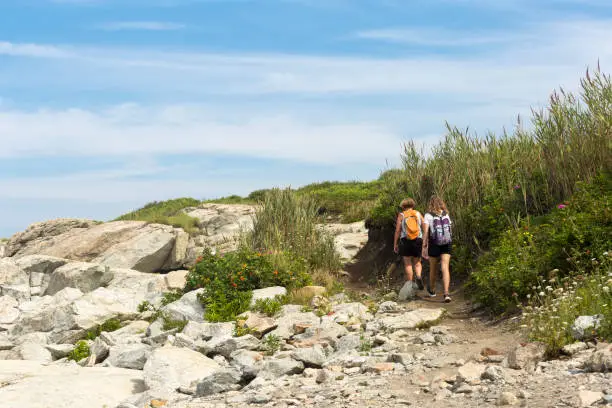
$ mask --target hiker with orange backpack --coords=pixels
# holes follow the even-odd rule
[[[422,214],[414,209],[416,203],[411,197],[402,201],[400,205],[402,210],[397,217],[394,239],[394,252],[402,256],[407,280],[413,282],[413,268],[416,275],[416,282],[419,290],[423,290],[421,255],[423,243],[423,234],[422,227],[424,220]]]

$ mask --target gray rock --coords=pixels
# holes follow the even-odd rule
[[[151,347],[144,344],[130,344],[126,345],[116,346],[110,348],[108,359],[111,366],[129,369],[142,370],[151,354]]]
[[[56,360],[64,358],[74,349],[74,345],[70,344],[54,344],[50,345],[45,345],[45,347],[51,354],[53,359]]]
[[[604,348],[593,353],[588,359],[585,364],[586,369],[592,372],[600,372],[604,373],[612,371],[612,349],[609,345],[608,347]]]
[[[515,369],[523,369],[527,371],[533,371],[539,362],[543,360],[546,349],[544,345],[540,343],[528,343],[524,345],[519,345],[508,354],[508,367]]]
[[[228,337],[214,338],[207,343],[209,350],[208,354],[219,354],[227,358],[235,351],[240,349],[255,350],[259,348],[260,344],[258,339],[251,335],[246,335],[239,337]]]
[[[398,311],[399,307],[397,303],[393,301],[385,301],[379,305],[378,312],[379,313],[393,313]]]
[[[204,321],[204,315],[205,311],[201,303],[197,297],[200,294],[205,292],[205,289],[200,289],[186,293],[180,299],[165,306],[161,310],[167,314],[169,318],[173,320],[192,321],[203,323]]]
[[[572,336],[577,340],[588,340],[594,337],[592,332],[600,326],[602,318],[599,314],[594,316],[580,316],[576,318],[571,328]]]
[[[301,362],[286,358],[284,359],[275,359],[265,360],[264,364],[258,375],[258,378],[271,379],[277,378],[286,375],[293,375],[302,373],[304,369],[304,364]]]
[[[436,342],[433,334],[429,332],[427,332],[415,338],[413,341],[416,344],[433,344]]]
[[[223,369],[215,372],[199,381],[197,384],[196,392],[196,396],[206,396],[241,388],[238,384],[241,380],[242,377],[239,371],[229,368],[231,369]]]
[[[96,363],[99,363],[103,361],[108,357],[110,350],[110,346],[115,344],[110,344],[106,341],[105,341],[103,336],[99,336],[94,340],[93,345],[90,346],[91,353],[96,354]],[[113,366],[120,367],[120,366],[112,364]]]
[[[433,309],[423,309],[418,309],[395,316],[386,317],[380,320],[381,327],[390,331],[405,330],[413,329],[421,325],[431,324],[440,320],[443,316],[446,310],[441,308]]]
[[[277,286],[278,287],[271,287],[260,289],[253,290],[253,294],[251,302],[251,307],[254,306],[257,300],[263,299],[261,300],[268,299],[273,299],[277,296],[283,296],[287,294],[286,288]]]
[[[321,368],[325,362],[326,358],[326,355],[323,349],[320,345],[316,345],[309,348],[304,348],[298,349],[291,353],[291,357],[296,360],[303,362],[306,367],[310,367]]]
[[[189,321],[183,330],[182,333],[197,341],[198,340],[203,340],[207,341],[215,337],[231,337],[233,334],[235,326],[235,322],[211,323],[200,323],[192,321]]]
[[[342,337],[336,341],[335,349],[340,353],[358,349],[361,345],[361,335],[356,333],[352,333]]]
[[[237,350],[230,355],[231,365],[235,367],[241,371],[244,378],[248,380],[256,377],[260,370],[262,366],[264,357],[261,353],[255,351],[247,350]]]
[[[505,376],[504,370],[502,367],[496,366],[487,366],[484,372],[482,373],[481,378],[496,382],[504,380]]]
[[[413,281],[406,281],[404,285],[401,289],[398,296],[399,301],[405,301],[414,299],[416,296],[416,289],[417,289]]]
[[[513,393],[509,392],[502,392],[498,400],[498,405],[502,406],[511,405],[515,405],[519,402],[517,398]]]
[[[567,355],[572,356],[579,353],[580,352],[588,349],[588,347],[586,343],[582,342],[577,342],[575,343],[566,345],[562,348],[562,352]]]
[[[114,272],[107,266],[96,264],[81,262],[73,262],[57,268],[51,275],[50,280],[44,295],[53,295],[67,287],[77,288],[84,293],[90,292],[100,287],[107,286],[114,277]]]

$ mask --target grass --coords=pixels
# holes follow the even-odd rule
[[[181,211],[188,207],[200,205],[201,201],[191,198],[179,198],[170,200],[157,202],[152,202],[139,209],[123,215],[117,218],[116,221],[124,220],[125,221],[143,221],[149,223],[154,223],[170,225],[180,228],[191,234],[198,231],[198,219],[187,215]]]
[[[612,167],[612,84],[609,76],[597,71],[581,80],[582,90],[579,97],[562,91],[553,93],[547,108],[533,112],[533,130],[525,130],[520,121],[515,132],[481,137],[448,125],[447,136],[427,154],[411,143],[406,144],[402,157],[403,168],[387,173],[381,188],[381,195],[372,213],[372,226],[392,227],[400,200],[408,196],[413,197],[418,204],[418,209],[423,210],[432,194],[438,194],[445,200],[454,221],[453,236],[456,250],[452,262],[455,273],[467,273],[475,259],[487,249],[491,241],[520,217],[543,214],[572,194],[578,181],[587,181],[602,171]]]

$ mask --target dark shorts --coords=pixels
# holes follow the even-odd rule
[[[430,243],[428,247],[428,255],[435,258],[440,257],[441,254],[451,254],[452,246],[452,244],[440,245],[438,245]]]
[[[401,238],[399,245],[399,255],[406,257],[421,257],[422,253],[422,246],[423,242],[421,238],[416,238],[418,239],[410,240],[405,238]]]

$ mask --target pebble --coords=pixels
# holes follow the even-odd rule
[[[514,405],[518,403],[518,399],[517,398],[513,393],[507,392],[503,392],[500,396],[498,400],[498,405],[504,406],[507,405]]]

